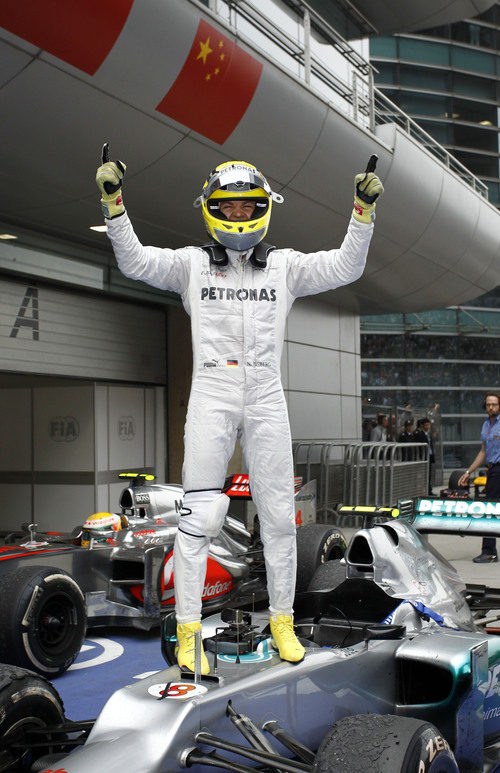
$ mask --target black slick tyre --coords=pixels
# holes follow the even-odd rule
[[[455,470],[449,475],[448,489],[453,490],[468,488],[467,486],[460,486],[458,482],[459,480],[465,472],[465,470]]]
[[[346,548],[346,541],[341,531],[335,527],[321,524],[307,524],[297,529],[297,565],[296,592],[301,592],[306,590],[318,566],[329,560],[342,558]]]
[[[31,750],[28,742],[24,745],[25,733],[31,730],[58,724],[64,721],[64,709],[63,704],[55,688],[44,678],[32,672],[14,666],[0,665],[0,773],[13,773],[30,770],[33,762],[50,751],[49,747],[38,747],[36,752]],[[16,743],[9,744],[15,739]]]
[[[86,610],[84,596],[78,585],[70,575],[59,569],[36,566],[24,566],[4,576],[0,584],[0,661],[31,669],[49,678],[61,675],[73,662],[81,649],[86,629]]]
[[[312,773],[388,773],[458,773],[458,766],[447,742],[440,734],[436,727],[422,720],[397,716],[368,714],[349,716],[337,721],[323,739],[317,752]]]
[[[345,581],[346,577],[346,566],[340,562],[340,559],[333,559],[320,564],[317,568],[307,588],[308,591],[325,590],[333,590]]]

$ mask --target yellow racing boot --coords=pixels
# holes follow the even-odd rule
[[[271,644],[279,650],[280,659],[291,662],[300,662],[305,657],[305,649],[300,643],[295,634],[293,628],[293,617],[286,615],[270,616],[270,626],[273,639]]]
[[[201,629],[201,622],[197,621],[191,623],[177,624],[177,644],[175,648],[175,652],[179,667],[195,672],[195,632]],[[210,667],[206,656],[203,649],[203,644],[201,644],[201,675],[207,675],[210,671]]]

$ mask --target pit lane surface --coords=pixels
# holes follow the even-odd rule
[[[67,717],[72,720],[88,719],[97,717],[108,698],[118,689],[152,673],[167,667],[161,655],[159,629],[149,632],[134,631],[121,628],[97,628],[88,631],[83,647],[75,662],[68,671],[53,681],[64,703]]]

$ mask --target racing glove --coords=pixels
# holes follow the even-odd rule
[[[378,198],[384,191],[383,186],[378,176],[371,171],[356,175],[355,180],[354,207],[352,214],[354,218],[360,222],[370,224],[375,218],[375,203]]]
[[[96,175],[96,182],[102,194],[101,203],[103,214],[106,219],[112,219],[120,216],[126,211],[123,203],[121,186],[123,177],[126,170],[126,165],[120,161],[110,161],[108,143],[105,143],[102,150],[102,164],[98,169]]]

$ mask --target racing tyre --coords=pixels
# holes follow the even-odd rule
[[[0,584],[0,660],[31,669],[50,678],[60,675],[73,663],[81,648],[86,630],[86,614],[85,599],[78,585],[72,577],[62,570],[45,567],[30,566],[20,568],[6,575]]]
[[[462,489],[466,488],[467,490],[468,486],[459,486],[458,482],[461,477],[465,472],[465,470],[454,470],[449,477],[448,488],[452,490]]]
[[[346,547],[346,542],[343,534],[336,527],[320,524],[307,524],[297,529],[297,565],[296,592],[301,592],[306,590],[318,566],[324,562],[343,557]]]
[[[317,568],[307,588],[308,591],[325,590],[332,590],[344,582],[346,578],[346,566],[340,562],[340,559],[334,559],[321,564]]]
[[[388,773],[458,773],[459,769],[449,745],[434,726],[421,720],[390,715],[379,715],[370,714],[349,716],[337,721],[323,739],[317,752],[313,767],[313,773]]]
[[[47,680],[32,672],[14,666],[0,665],[0,773],[11,773],[30,770],[34,760],[50,752],[50,747],[38,747],[36,751],[31,751],[29,741],[25,734],[31,730],[61,723],[64,719],[64,709],[63,704],[56,690]]]

